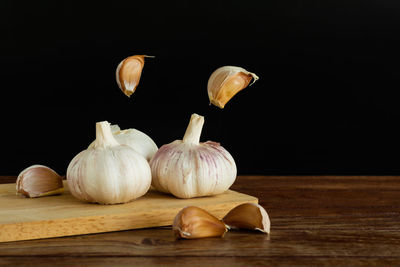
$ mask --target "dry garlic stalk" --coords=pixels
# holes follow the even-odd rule
[[[254,79],[252,84],[260,78],[254,73],[249,72],[241,67],[229,66],[225,66],[219,68],[212,73],[208,81],[207,89],[210,103],[222,109],[229,100],[236,94],[240,91],[245,88],[249,85],[251,80]]]
[[[105,121],[96,123],[96,139],[92,147],[81,152],[73,158],[68,167],[67,172],[67,178],[70,190],[73,196],[83,201],[94,202],[102,204],[113,204],[129,202],[143,195],[149,190],[151,183],[151,173],[149,165],[145,158],[130,147],[126,145],[120,145],[113,136],[108,122]]]
[[[170,193],[179,198],[188,198],[206,196],[219,194],[225,192],[232,185],[236,178],[237,171],[235,162],[231,155],[218,143],[210,141],[203,143],[199,143],[202,128],[205,118],[194,113],[191,117],[188,127],[182,140],[177,140],[171,143],[164,145],[159,149],[150,162],[152,173],[152,184],[158,190],[163,192]]]
[[[62,177],[49,167],[42,165],[32,165],[21,172],[18,176],[16,182],[16,187],[17,193],[20,193],[27,197],[39,197],[60,194],[64,191],[63,186]]]
[[[149,136],[142,132],[138,130],[134,129],[129,129],[121,130],[118,125],[111,125],[111,129],[114,137],[118,143],[129,146],[144,157],[145,157],[147,161],[150,161],[158,149],[157,145],[155,143]],[[94,146],[95,140],[89,146],[90,149]]]
[[[174,220],[172,228],[174,232],[176,237],[181,238],[192,239],[210,237],[223,237],[227,230],[226,225],[217,218],[209,213],[203,209],[193,206],[188,206],[181,210],[176,216]]]
[[[141,55],[134,55],[127,58],[121,61],[116,70],[116,80],[119,87],[126,96],[130,97],[135,91],[139,83],[144,65],[145,61],[144,58],[153,56]]]

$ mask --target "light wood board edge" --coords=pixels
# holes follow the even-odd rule
[[[175,216],[183,206],[178,208],[171,208],[164,210],[152,210],[139,214],[132,213],[128,214],[117,214],[97,216],[91,216],[75,218],[52,220],[46,220],[34,222],[28,222],[12,224],[0,225],[0,242],[5,242],[38,239],[88,234],[127,230],[171,225]],[[240,201],[234,202],[216,204],[202,205],[197,205],[213,214],[215,216],[220,219],[231,209],[238,205],[249,202],[258,203],[258,199],[254,197],[246,195],[248,199]]]

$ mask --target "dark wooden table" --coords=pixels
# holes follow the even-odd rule
[[[187,265],[194,266],[237,266],[260,265],[283,266],[374,266],[396,265],[400,267],[400,177],[385,176],[239,176],[232,189],[258,197],[262,206],[268,211],[272,223],[270,235],[247,231],[230,231],[222,238],[213,238],[194,240],[176,240],[171,229],[167,227],[39,240],[0,243],[0,265],[45,265],[52,266],[56,263],[64,265],[87,265],[105,266],[116,265],[143,266],[156,265],[179,266]],[[1,176],[0,183],[15,182],[15,177]]]

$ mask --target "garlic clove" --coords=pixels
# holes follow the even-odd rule
[[[238,206],[234,208],[230,211],[228,213],[222,220],[229,228],[236,228],[243,229],[258,230],[264,233],[270,233],[270,220],[268,215],[266,211],[263,207],[258,204],[254,203],[246,203]]]
[[[33,198],[38,197],[60,194],[64,191],[62,177],[49,167],[42,165],[33,165],[23,170],[18,176],[16,182],[16,187],[17,193],[20,193],[27,197]]]
[[[230,99],[240,91],[247,87],[250,84],[250,86],[260,78],[254,73],[249,72],[241,67],[229,66],[225,66],[219,68],[213,72],[209,78],[207,87],[210,103],[222,109]],[[249,82],[253,79],[253,83]]]
[[[154,155],[158,151],[158,147],[152,139],[146,134],[134,128],[121,130],[118,125],[110,125],[111,132],[118,143],[123,145],[127,145],[143,156],[149,162]],[[94,141],[87,147],[91,149],[94,145]]]
[[[124,144],[129,146],[144,157],[145,157],[148,163],[157,151],[158,147],[152,139],[146,134],[134,128],[120,130],[112,132],[115,138],[120,144]],[[116,128],[112,129],[116,130]],[[113,127],[114,125],[110,126]]]
[[[135,91],[139,83],[144,65],[145,61],[144,58],[147,57],[153,58],[153,56],[141,55],[135,55],[126,58],[120,62],[116,70],[116,80],[119,87],[126,96],[130,97]]]
[[[180,238],[191,239],[211,237],[223,237],[227,230],[225,224],[209,213],[203,209],[193,206],[188,206],[181,210],[176,216],[173,222],[173,226],[172,227],[176,237]]]

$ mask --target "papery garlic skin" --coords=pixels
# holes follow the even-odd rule
[[[129,146],[144,157],[149,162],[156,152],[157,152],[158,148],[154,141],[150,137],[144,133],[136,129],[129,129],[121,130],[118,125],[111,125],[111,129],[114,137],[118,143]],[[89,145],[89,148],[93,147],[94,141]]]
[[[204,122],[204,118],[196,114],[193,114],[189,125],[183,140],[177,140],[169,144],[164,145],[159,149],[150,162],[152,174],[152,185],[161,192],[170,193],[179,198],[189,198],[207,196],[220,194],[226,191],[234,182],[236,178],[237,172],[235,161],[228,151],[223,148],[219,143],[208,141],[200,144],[199,140],[202,126]]]
[[[73,158],[68,167],[67,172],[68,185],[73,196],[81,200],[89,202],[94,202],[102,204],[111,204],[126,203],[144,195],[149,190],[151,183],[151,173],[149,165],[145,158],[127,145],[120,145],[113,137],[108,122],[101,122],[96,124],[96,140],[93,146],[81,152]]]
[[[219,68],[212,73],[208,81],[207,88],[210,103],[222,109],[223,109],[228,101],[235,95],[240,91],[257,81],[260,78],[254,73],[252,73],[240,67],[232,66],[225,66]],[[250,82],[253,78],[253,81],[250,85]]]

